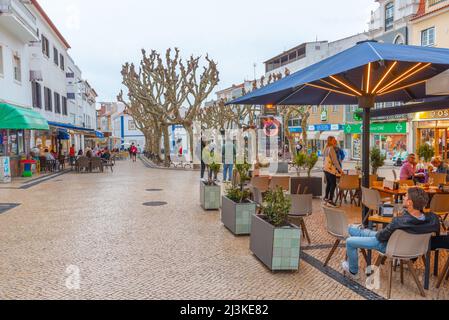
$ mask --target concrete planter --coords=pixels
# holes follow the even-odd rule
[[[214,185],[210,186],[208,185],[203,181],[201,181],[200,188],[200,201],[201,205],[204,210],[220,210],[221,188],[219,185]]]
[[[271,271],[290,271],[299,269],[300,250],[301,232],[299,228],[293,225],[287,227],[277,228],[265,220],[265,216],[259,215],[253,215],[252,220],[250,244],[250,248],[253,254],[257,256]]]
[[[308,194],[312,194],[314,198],[315,197],[322,197],[323,195],[323,182],[322,178],[318,177],[292,177],[291,180],[291,186],[290,191],[291,189],[292,194],[296,194],[298,189],[298,186],[301,185],[300,195],[301,194],[303,194],[304,189],[307,185],[308,189]]]
[[[278,163],[271,163],[269,169],[269,173],[272,174],[288,174],[289,172],[289,166],[288,162],[280,162]]]
[[[246,203],[236,203],[223,195],[222,200],[222,209],[221,216],[222,222],[226,228],[227,228],[235,235],[249,235],[251,231],[251,223],[252,217],[256,212],[256,204],[250,201]]]

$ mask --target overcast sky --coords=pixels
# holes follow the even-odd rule
[[[335,40],[361,32],[366,31],[370,13],[376,6],[375,0],[316,0],[310,1],[298,0],[164,0],[38,0],[73,48],[69,52],[83,72],[83,76],[93,85],[99,95],[98,101],[114,101],[121,86],[121,66],[125,61],[138,62],[141,48],[163,52],[169,47],[180,47],[182,56],[186,57],[191,54],[202,55],[208,54],[218,62],[221,81],[217,89],[222,89],[254,77],[254,63],[257,63],[257,76],[261,76],[264,72],[263,62],[285,50],[307,41],[322,40]]]

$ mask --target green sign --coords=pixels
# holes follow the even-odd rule
[[[372,134],[407,134],[407,122],[389,122],[387,123],[372,123],[370,129]],[[346,134],[361,134],[363,131],[363,124],[348,124],[344,126],[344,130]]]
[[[361,116],[358,114],[363,112],[363,110],[361,109],[357,109],[353,114],[353,120],[356,121],[361,121],[363,120]]]

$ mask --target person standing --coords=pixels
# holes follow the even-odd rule
[[[131,158],[133,162],[137,162],[137,148],[133,142],[130,148],[130,150]]]
[[[302,152],[303,148],[303,146],[301,142],[298,142],[296,145],[296,153],[297,155]]]
[[[69,150],[69,154],[70,164],[73,166],[75,164],[76,158],[76,153],[75,144],[72,144],[72,145]]]
[[[323,171],[324,171],[327,184],[326,185],[326,192],[324,200],[325,204],[331,207],[338,207],[334,201],[335,193],[337,185],[337,178],[343,174],[342,168],[338,159],[336,151],[337,141],[334,137],[329,137],[326,148],[324,152],[324,166]]]
[[[236,154],[235,149],[234,143],[230,140],[229,140],[225,143],[222,154],[223,164],[223,182],[232,182],[233,172],[234,162]]]
[[[200,150],[201,156],[201,179],[204,179],[204,177],[206,169],[206,165],[204,161],[204,157],[203,155],[205,151],[206,147],[206,144],[202,137],[201,139],[201,146],[200,144],[201,152]]]

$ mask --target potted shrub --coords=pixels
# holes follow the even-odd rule
[[[201,205],[204,210],[219,210],[220,206],[221,192],[221,188],[216,182],[217,176],[220,171],[221,166],[214,162],[207,166],[208,174],[208,180],[202,180],[200,186],[200,199]]]
[[[370,160],[371,164],[372,172],[373,175],[377,175],[378,171],[378,169],[384,166],[386,158],[382,155],[380,149],[376,147],[372,149],[370,153]]]
[[[251,192],[245,187],[245,183],[250,180],[249,175],[250,164],[236,164],[236,170],[238,174],[240,182],[238,185],[234,183],[231,187],[226,190],[226,195],[222,197],[222,222],[234,235],[246,235],[250,234],[251,228],[251,221],[252,217],[256,212],[256,204],[250,200]]]
[[[291,206],[291,202],[288,196],[283,191],[281,187],[277,189],[267,192],[263,206],[263,215],[253,215],[252,220],[250,246],[251,251],[255,255],[272,271],[295,270],[299,269],[300,248],[301,232],[298,227],[289,223],[287,219]]]
[[[419,147],[418,154],[421,160],[423,158],[426,163],[430,162],[433,157],[435,156],[435,152],[434,148],[429,145],[426,143]]]
[[[297,177],[291,177],[291,187],[290,189],[293,194],[297,193],[302,194],[307,193],[311,194],[315,197],[321,197],[323,193],[323,185],[322,178],[318,177],[312,177],[311,174],[313,169],[316,165],[319,160],[318,154],[314,153],[308,155],[304,153],[300,153],[295,157],[294,161],[294,165],[296,169],[297,173]],[[301,170],[305,171],[308,175],[305,177],[301,177]]]

